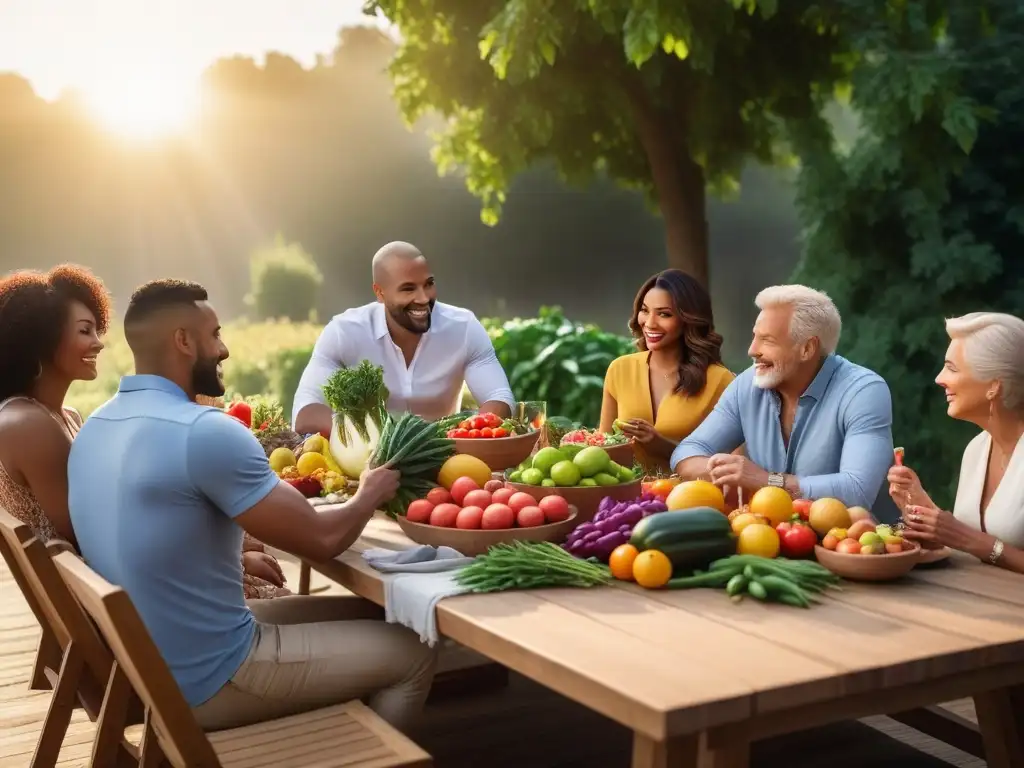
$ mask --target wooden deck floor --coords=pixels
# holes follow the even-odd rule
[[[629,762],[630,734],[619,726],[515,674],[507,690],[430,702],[423,722],[410,736],[433,756],[437,768],[523,768],[624,768]],[[883,717],[829,726],[756,744],[753,767],[817,768],[827,762],[833,768],[984,768],[984,762]],[[0,768],[27,767],[51,694],[28,691],[27,684],[39,629],[4,564],[0,559]],[[69,768],[87,765],[94,727],[80,711],[74,716],[57,765]],[[297,568],[292,562],[284,562],[290,585],[298,584]],[[954,708],[963,716],[974,716],[968,703],[957,702]],[[323,578],[314,575],[313,588],[331,587]]]

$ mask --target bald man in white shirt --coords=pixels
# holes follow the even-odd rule
[[[294,399],[292,419],[296,432],[329,434],[332,427],[332,412],[325,402],[322,388],[335,369],[356,366],[364,359],[382,367],[389,392],[388,411],[410,412],[431,420],[458,412],[464,381],[482,411],[509,417],[515,402],[508,379],[497,358],[487,331],[471,311],[436,301],[436,281],[422,252],[407,242],[392,242],[379,249],[372,261],[373,289],[378,301],[337,314],[323,329],[301,378]]]

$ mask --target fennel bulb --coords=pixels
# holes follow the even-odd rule
[[[367,414],[360,430],[348,415],[335,414],[329,442],[330,452],[345,475],[352,479],[358,479],[363,471],[368,467],[369,460],[376,448],[380,438],[380,430],[372,417]]]

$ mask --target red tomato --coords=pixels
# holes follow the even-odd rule
[[[463,505],[465,497],[470,491],[476,490],[480,490],[480,486],[470,477],[464,476],[456,479],[453,483],[450,490],[453,501],[459,505]]]
[[[430,490],[426,496],[426,500],[430,501],[434,506],[444,503],[448,503],[452,502],[452,496],[444,487],[437,487]]]
[[[785,522],[779,524],[776,529],[779,535],[780,543],[780,553],[785,557],[794,559],[806,557],[813,553],[818,540],[815,532],[801,521]]]
[[[481,431],[480,429],[481,437],[489,439],[494,437],[494,432],[492,428],[488,427],[484,427]]]
[[[479,529],[481,526],[484,510],[478,506],[466,506],[460,510],[457,516],[455,524],[455,528],[471,530],[474,529]]]
[[[421,523],[428,523],[430,518],[431,513],[435,505],[426,499],[417,499],[410,504],[406,512],[406,517],[410,522]]]
[[[470,428],[475,430],[479,430],[484,428],[488,426],[487,420],[481,416],[476,416],[470,419]]]
[[[470,432],[468,429],[459,427],[461,428],[454,430],[454,433],[453,437],[457,439],[465,439],[470,436]]]
[[[227,410],[228,414],[233,416],[239,420],[247,427],[251,427],[252,408],[249,404],[243,401],[237,401],[230,406]]]
[[[521,527],[534,527],[542,525],[546,522],[544,512],[537,506],[528,506],[519,510],[516,517],[517,524]]]
[[[478,439],[482,437],[481,430],[476,428],[472,428],[474,429],[469,430],[468,437],[472,439]]]
[[[556,495],[551,495],[543,497],[539,502],[538,506],[543,512],[547,521],[551,523],[561,522],[569,518],[571,511],[568,503],[564,497]]]
[[[506,503],[513,511],[517,513],[523,508],[537,505],[537,500],[530,494],[526,492],[520,491],[513,494]]]
[[[493,503],[484,510],[481,523],[481,528],[488,530],[513,528],[515,520],[514,511],[505,504]]]
[[[456,504],[450,503],[444,503],[436,506],[431,512],[429,522],[433,526],[450,528],[455,526],[460,509]]]
[[[794,512],[800,516],[804,520],[808,520],[811,506],[813,502],[809,499],[797,499],[793,501],[793,505]]]
[[[492,495],[492,503],[507,505],[512,497],[516,493],[513,489],[505,487],[493,492]]]
[[[464,430],[470,430],[470,421],[471,420],[467,419],[462,421],[458,424],[458,428]]]
[[[501,427],[498,427],[493,430],[493,438],[504,438],[509,436],[508,430]]]
[[[487,426],[492,427],[490,428],[500,427],[503,422],[502,418],[496,414],[492,413],[481,414],[485,418],[487,422]]]
[[[485,510],[492,502],[492,493],[483,489],[474,489],[467,492],[461,502],[463,507],[469,507],[474,506]]]

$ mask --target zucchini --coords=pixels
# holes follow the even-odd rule
[[[686,572],[705,567],[713,561],[736,554],[736,541],[727,517],[717,510],[704,507],[685,510],[664,512],[645,517],[634,528],[629,542],[640,550],[657,550],[668,556],[676,572]]]
[[[672,564],[675,573],[684,573],[699,569],[705,568],[712,562],[723,557],[727,557],[736,553],[736,539],[731,535],[727,537],[705,538],[699,538],[671,543],[654,548],[666,555]]]

